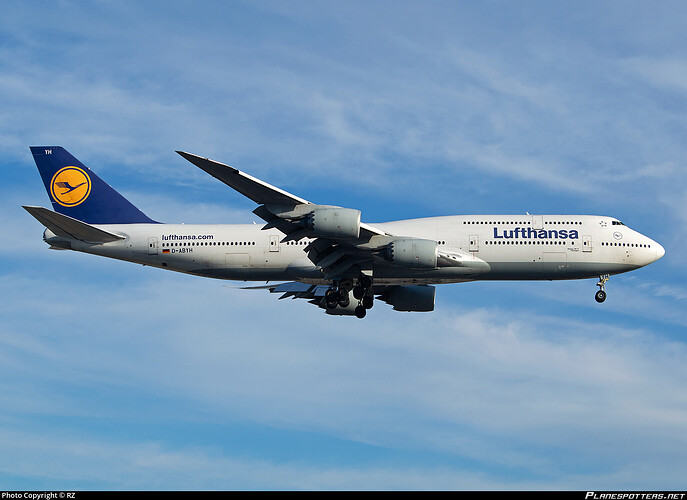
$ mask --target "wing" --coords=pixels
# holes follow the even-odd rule
[[[391,286],[373,286],[368,293],[389,304],[397,311],[416,312],[429,312],[434,310],[435,298],[435,287],[430,285],[393,285]],[[325,310],[328,314],[339,315],[355,315],[355,306],[359,303],[351,298],[349,306],[345,307],[328,308],[326,304],[325,295],[330,286],[323,285],[314,285],[298,282],[289,282],[280,284],[252,287],[241,287],[245,289],[266,289],[273,293],[280,293],[279,301],[286,298],[299,299],[306,299],[311,303]]]
[[[360,221],[360,211],[327,205],[318,205],[278,188],[227,165],[183,151],[176,151],[184,158],[230,187],[259,204],[253,212],[267,222],[262,229],[276,228],[285,235],[282,241],[299,240],[306,237],[315,239],[306,248],[310,259],[314,264],[326,270],[325,279],[341,278],[358,266],[372,262],[374,252],[384,248],[393,239],[393,235]]]
[[[185,152],[177,151],[177,153],[195,165],[247,197],[259,204],[264,205],[290,205],[311,204],[308,201],[284,191],[227,165],[205,158]]]

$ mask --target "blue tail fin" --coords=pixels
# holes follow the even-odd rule
[[[39,171],[55,211],[89,224],[156,223],[148,217],[62,147],[58,146],[30,147]]]

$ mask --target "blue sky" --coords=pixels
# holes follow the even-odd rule
[[[681,245],[687,237],[686,113],[687,109],[687,7],[681,2],[203,2],[8,2],[0,19],[0,145],[7,194],[0,215],[6,238],[0,254],[0,488],[22,489],[684,489],[687,458],[687,286]],[[436,312],[404,315],[379,304],[364,321],[326,316],[308,304],[235,289],[235,283],[206,280],[70,252],[49,251],[41,239],[42,229],[19,205],[49,203],[28,149],[30,145],[63,145],[155,220],[173,222],[243,223],[253,221],[253,204],[173,153],[178,149],[215,158],[314,202],[361,208],[365,222],[465,213],[551,213],[612,215],[663,244],[667,256],[647,268],[611,279],[605,304],[594,303],[595,282],[475,283],[438,287]]]

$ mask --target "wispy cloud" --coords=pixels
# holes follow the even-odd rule
[[[676,91],[683,92],[687,92],[687,61],[684,57],[662,58],[655,58],[640,57],[624,60],[623,64],[628,68],[647,80],[654,85]]]
[[[5,417],[51,418],[108,416],[123,422],[139,419],[155,403],[166,417],[188,415],[187,407],[197,408],[212,422],[248,421],[283,430],[304,431],[399,452],[417,450],[432,457],[446,456],[449,470],[465,460],[484,471],[484,477],[499,484],[498,469],[521,469],[524,481],[543,478],[539,484],[569,484],[573,470],[590,482],[614,471],[638,468],[638,460],[657,446],[679,457],[681,447],[674,437],[684,435],[685,414],[683,345],[664,342],[651,332],[550,316],[539,317],[495,308],[467,309],[423,315],[400,315],[379,306],[363,326],[348,318],[330,318],[297,301],[276,302],[266,293],[222,289],[218,282],[163,275],[154,269],[147,278],[139,268],[120,285],[103,286],[72,280],[70,299],[39,307],[41,300],[61,277],[29,281],[19,276],[7,276],[0,282],[4,291],[17,290],[2,310],[33,314],[23,325],[4,322],[2,348],[5,359],[22,360],[3,365],[3,381],[22,380],[24,395],[4,393]],[[197,453],[167,437],[164,443],[135,442],[119,446],[133,472],[126,473],[127,484],[159,484],[150,475],[161,470],[173,476],[186,461],[188,478],[199,460],[220,460],[230,478],[241,476],[231,471],[239,459],[228,452]],[[308,462],[297,466],[302,482],[292,483],[274,471],[275,464],[265,464],[266,483],[281,487],[339,487],[331,474],[371,481],[371,471],[327,470]],[[100,467],[118,458],[99,454],[107,445],[107,436],[84,437],[75,426],[66,425],[71,439],[95,442],[81,448],[81,461],[94,460]],[[419,469],[417,479],[399,482],[408,487],[421,487],[420,476],[448,480],[448,474]],[[236,484],[212,467],[203,484]],[[268,307],[288,329],[256,320]],[[28,393],[46,398],[40,407],[22,405]],[[18,464],[5,463],[5,472],[21,476],[28,474]],[[379,483],[380,487],[394,487],[398,468]],[[44,476],[59,477],[65,461],[44,471]],[[645,476],[621,484],[634,486],[654,484]],[[674,462],[667,459],[663,479],[676,472]],[[33,448],[49,457],[51,452],[35,438]],[[29,424],[6,426],[8,432],[17,432]],[[42,433],[62,432],[50,424]],[[597,467],[596,476],[588,473],[590,463]],[[124,265],[112,264],[114,273]]]
[[[13,4],[0,18],[0,144],[7,163],[2,177],[9,190],[0,217],[7,238],[0,267],[0,422],[0,470],[19,490],[38,485],[96,488],[489,489],[681,487],[686,415],[684,276],[679,252],[687,230],[684,123],[679,96],[685,91],[680,16],[652,6],[651,15],[612,4],[541,7],[431,4],[261,3],[210,3],[206,6],[100,3],[35,7]],[[431,314],[399,314],[378,303],[366,320],[327,317],[304,301],[277,301],[270,294],[224,288],[225,284],[70,252],[49,252],[40,240],[41,228],[18,205],[48,203],[26,147],[40,142],[64,145],[153,218],[171,222],[249,222],[253,206],[172,153],[179,148],[223,161],[316,202],[355,205],[371,217],[418,216],[415,207],[442,212],[513,212],[517,209],[616,214],[666,245],[666,257],[639,276],[614,278],[603,308],[592,302],[594,283],[440,286],[438,310]],[[237,450],[234,431],[248,443]],[[208,425],[219,435],[203,435]]]

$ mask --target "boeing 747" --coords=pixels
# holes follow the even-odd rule
[[[266,222],[262,225],[212,225],[164,224],[152,220],[62,147],[30,147],[54,210],[36,206],[23,207],[45,227],[43,239],[53,249],[68,249],[209,278],[268,282],[262,288],[286,297],[303,298],[330,314],[363,317],[378,299],[391,305],[397,311],[433,311],[435,303],[435,285],[483,280],[539,280],[598,279],[595,300],[600,303],[606,299],[605,285],[610,276],[638,269],[659,259],[666,253],[660,244],[612,217],[585,215],[465,215],[424,218],[370,224],[362,222],[360,210],[313,203],[224,164],[185,152],[177,151],[184,158],[259,205],[253,212]]]

